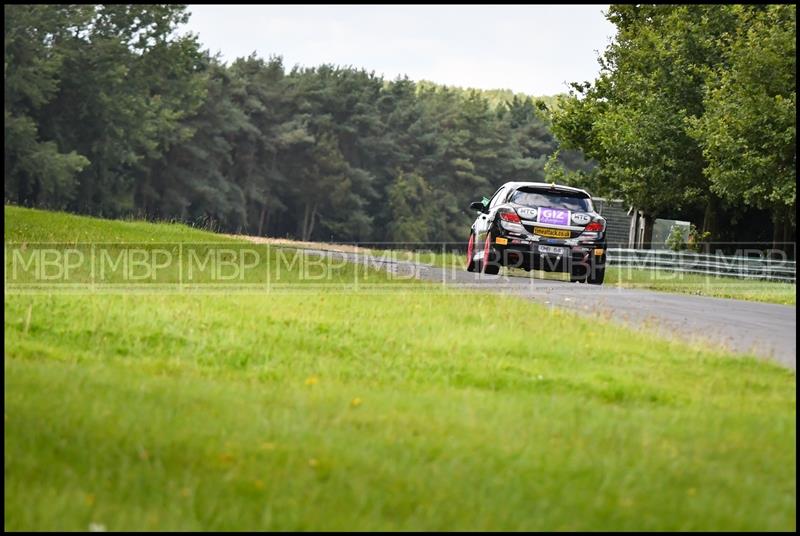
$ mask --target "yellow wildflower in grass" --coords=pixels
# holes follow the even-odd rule
[[[312,458],[308,460],[308,465],[311,467],[317,467],[319,464],[318,460],[314,458]]]
[[[317,376],[310,376],[305,380],[305,384],[308,385],[313,385],[317,384],[319,380]]]
[[[353,408],[360,406],[362,403],[362,399],[358,398],[360,397],[356,397],[354,398],[353,398],[350,404]]]

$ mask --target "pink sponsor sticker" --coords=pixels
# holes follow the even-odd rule
[[[563,225],[568,225],[569,221],[569,211],[564,209],[543,207],[538,210],[538,222],[541,223]]]

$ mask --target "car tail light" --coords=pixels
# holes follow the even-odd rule
[[[605,229],[604,228],[603,222],[599,221],[595,221],[590,223],[585,227],[585,231],[601,232]]]
[[[501,211],[500,210],[499,215],[501,219],[507,222],[513,223],[517,223],[517,224],[521,223],[521,219],[517,213],[513,211],[509,210]]]

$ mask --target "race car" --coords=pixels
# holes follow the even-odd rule
[[[473,203],[469,207],[480,212],[471,227],[467,248],[467,271],[498,275],[501,266],[557,272],[569,272],[571,281],[599,285],[603,283],[606,263],[606,221],[594,209],[590,194],[582,189],[551,183],[525,182],[507,182],[490,197]]]

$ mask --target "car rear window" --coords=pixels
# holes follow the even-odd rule
[[[509,200],[511,202],[530,207],[541,207],[564,208],[572,211],[587,212],[592,212],[593,210],[591,199],[580,193],[562,192],[556,192],[544,190],[523,189],[519,189],[512,194]]]

